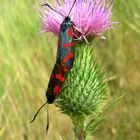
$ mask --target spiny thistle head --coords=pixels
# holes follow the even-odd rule
[[[76,27],[78,31],[78,37],[76,37],[80,40],[82,40],[85,38],[93,38],[99,35],[107,29],[112,27],[113,22],[110,19],[112,13],[111,12],[112,7],[114,2],[114,0],[77,0],[74,6],[73,7],[71,12],[69,16],[71,20],[74,24]],[[60,27],[60,25],[64,19],[64,17],[68,16],[68,12],[69,13],[71,8],[74,1],[75,0],[62,0],[56,1],[58,0],[53,0],[53,6],[56,12],[55,12],[51,9],[49,7],[41,6],[43,7],[38,7],[38,10],[41,16],[42,20],[42,28],[43,32],[52,32],[57,36],[59,35]],[[47,3],[50,5],[51,5],[48,1],[40,0],[41,5]]]
[[[56,102],[58,107],[65,113],[72,117],[72,118],[77,117],[75,118],[81,117],[83,118],[89,115],[94,113],[95,115],[101,112],[104,105],[107,100],[107,85],[105,81],[104,80],[103,72],[100,67],[94,53],[93,54],[93,50],[92,46],[85,44],[78,44],[78,46],[75,46],[75,59],[73,67],[65,83],[64,84],[59,96]]]

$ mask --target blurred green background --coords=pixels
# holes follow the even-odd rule
[[[48,137],[45,136],[46,118],[46,108],[43,109],[39,115],[35,123],[31,125],[28,123],[32,118],[36,110],[46,101],[45,93],[50,74],[55,60],[55,56],[57,40],[58,39],[51,34],[45,34],[39,33],[40,23],[39,17],[33,7],[35,2],[31,0],[17,1],[19,0],[0,0],[0,140],[41,140],[45,139],[52,140],[59,140],[59,135],[64,139],[73,140],[72,124],[70,119],[65,115],[58,111],[58,109],[51,105],[50,114],[50,127]],[[140,0],[129,0],[125,1],[115,0],[115,4],[113,8],[113,20],[121,22],[117,25],[116,25],[114,30],[110,30],[105,33],[106,40],[96,39],[93,45],[94,49],[102,64],[102,66],[106,68],[107,73],[107,77],[114,77],[109,83],[112,96],[115,97],[125,94],[124,98],[112,107],[107,114],[107,119],[94,134],[94,140],[140,140],[140,6]]]

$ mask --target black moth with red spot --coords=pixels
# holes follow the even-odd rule
[[[48,86],[48,88],[46,92],[47,101],[49,104],[53,103],[55,99],[58,95],[70,71],[73,66],[74,56],[74,45],[73,41],[74,37],[74,30],[73,25],[74,27],[73,21],[72,23],[70,19],[67,15],[62,23],[60,27],[60,30],[58,42],[57,56],[55,65],[52,72]]]

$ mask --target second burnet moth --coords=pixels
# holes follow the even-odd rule
[[[67,78],[70,71],[73,66],[74,58],[74,24],[71,20],[69,16],[75,3],[76,3],[76,0],[74,0],[73,5],[72,5],[70,10],[68,14],[69,15],[65,17],[61,14],[56,11],[48,4],[47,3],[42,5],[42,6],[46,6],[50,8],[52,10],[56,12],[60,15],[64,17],[65,18],[64,19],[60,26],[60,29],[58,41],[58,46],[57,51],[56,62],[53,69],[49,82],[48,87],[46,91],[46,96],[47,100],[46,103],[41,106],[35,115],[33,119],[30,123],[31,123],[36,120],[35,119],[40,110],[47,104],[52,104],[56,98],[59,94],[62,87],[62,86]],[[47,124],[47,129],[46,129],[48,132],[49,123]],[[49,118],[49,114],[47,118],[48,120]],[[47,111],[48,113],[48,108]],[[49,122],[49,120],[47,121]]]

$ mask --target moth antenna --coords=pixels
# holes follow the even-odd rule
[[[46,136],[48,134],[49,126],[49,105],[47,103],[47,119],[46,132]]]
[[[48,7],[55,12],[63,17],[66,17],[60,13],[59,13],[47,3],[46,3],[41,6],[47,6]]]
[[[74,5],[76,2],[76,0],[73,2],[73,4],[68,14],[68,18],[70,14]]]
[[[34,122],[37,116],[40,111],[47,103],[46,101],[38,110],[35,114],[33,118],[30,122],[30,124]]]

